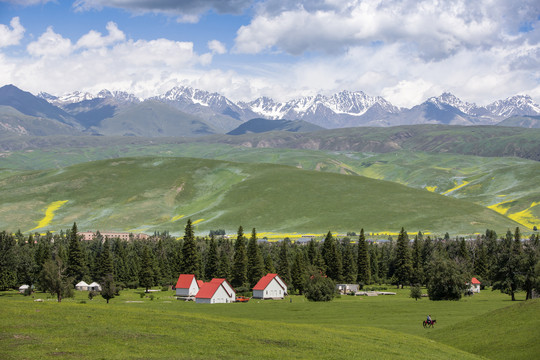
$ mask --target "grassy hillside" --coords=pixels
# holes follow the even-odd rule
[[[496,310],[486,314],[479,314],[467,321],[461,322],[431,334],[430,338],[471,353],[481,355],[491,359],[521,359],[537,357],[540,352],[540,343],[538,339],[538,330],[540,326],[540,300],[537,299]]]
[[[2,202],[0,209],[0,228],[40,231],[64,229],[76,221],[81,229],[140,230],[170,230],[177,233],[183,229],[185,219],[189,217],[196,222],[199,231],[221,228],[233,231],[239,226],[256,227],[260,231],[300,232],[357,231],[361,226],[370,231],[397,231],[403,226],[410,231],[427,231],[459,233],[483,232],[487,228],[494,228],[500,231],[515,227],[516,223],[490,210],[478,205],[389,182],[360,177],[297,169],[292,167],[264,164],[250,164],[186,158],[157,158],[153,157],[109,160],[80,164],[57,170],[36,171],[0,176],[0,195]]]
[[[77,292],[75,299],[65,299],[59,304],[44,294],[38,293],[32,298],[9,292],[0,293],[0,313],[5,324],[0,329],[0,358],[5,359],[34,358],[142,358],[231,359],[246,358],[282,359],[286,351],[286,358],[302,358],[425,359],[533,358],[538,351],[538,343],[534,337],[540,310],[537,303],[525,303],[525,308],[508,302],[508,295],[488,291],[460,301],[415,301],[408,297],[410,289],[402,289],[394,296],[362,297],[343,297],[328,303],[311,303],[299,295],[280,301],[251,301],[247,303],[204,305],[174,300],[172,291],[154,293],[154,301],[147,296],[142,298],[133,290],[124,291],[108,305],[100,296],[88,301],[86,292]],[[464,335],[490,345],[477,347],[469,352],[463,348]],[[435,329],[424,329],[420,323],[428,312],[439,321]],[[495,314],[493,321],[479,322],[479,318],[489,319]],[[34,302],[35,298],[45,299],[42,303]],[[513,345],[518,343],[521,347],[517,352]],[[465,329],[464,324],[477,324]],[[506,324],[504,329],[498,319]]]
[[[175,157],[195,157],[253,163],[270,163],[286,165],[311,170],[357,175],[400,183],[404,185],[470,201],[492,209],[518,222],[523,226],[531,229],[535,226],[540,227],[540,189],[537,185],[536,174],[540,173],[540,162],[516,158],[490,158],[450,154],[434,154],[406,151],[383,154],[292,149],[251,148],[221,144],[188,143],[184,144],[140,144],[120,143],[116,145],[97,147],[48,148],[41,150],[9,152],[0,158],[0,168],[21,169],[37,169],[58,168],[88,161],[125,156],[157,155]]]

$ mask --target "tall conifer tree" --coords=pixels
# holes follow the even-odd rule
[[[370,284],[371,280],[371,271],[369,253],[368,249],[368,245],[366,241],[363,227],[360,232],[358,243],[358,249],[357,247],[358,253],[357,261],[358,267],[358,282],[365,285]]]
[[[244,286],[247,282],[247,260],[245,240],[242,226],[240,226],[238,230],[237,237],[234,247],[234,256],[232,274],[232,287],[239,287]]]
[[[184,240],[182,252],[182,273],[187,274],[193,274],[198,277],[200,275],[199,270],[200,262],[199,260],[200,256],[197,247],[193,229],[191,219],[188,219],[185,229],[184,236],[183,240]]]
[[[410,251],[409,246],[409,239],[406,232],[403,227],[398,236],[396,248],[396,255],[395,272],[396,280],[398,285],[403,285],[410,284],[410,282],[412,271],[412,263]]]
[[[247,276],[250,287],[254,287],[257,282],[265,275],[264,272],[265,269],[264,262],[261,252],[257,243],[257,238],[256,229],[253,227],[252,232],[247,248],[247,257],[248,261],[247,268]]]
[[[85,257],[81,246],[76,223],[74,223],[70,232],[69,231],[68,246],[68,259],[66,269],[66,276],[72,278],[75,283],[83,279],[86,274]]]

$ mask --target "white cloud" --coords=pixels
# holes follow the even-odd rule
[[[112,44],[118,42],[125,40],[125,35],[122,31],[118,29],[117,25],[113,22],[109,22],[106,27],[109,33],[105,36],[98,32],[93,30],[83,36],[77,41],[76,46],[78,48],[97,48],[107,46]]]
[[[59,34],[55,33],[51,25],[50,27],[47,28],[46,32],[39,37],[37,41],[32,42],[27,46],[27,50],[30,55],[40,57],[38,56],[47,57],[61,57],[69,55],[73,49],[73,47],[70,39],[64,38]]]
[[[208,47],[213,53],[220,54],[225,54],[227,51],[226,46],[221,42],[217,40],[212,40],[208,42]]]
[[[0,23],[0,48],[19,44],[24,35],[25,29],[20,23],[19,17],[13,17],[10,22],[11,29],[6,25]]]
[[[12,83],[26,90],[35,92],[44,91],[57,94],[79,90],[98,91],[104,88],[133,91],[142,96],[155,95],[154,91],[162,82],[177,81],[192,76],[198,67],[205,67],[212,62],[212,53],[197,54],[194,50],[193,43],[176,41],[166,39],[144,40],[136,40],[126,39],[125,34],[111,21],[107,26],[108,34],[104,35],[94,30],[90,31],[73,44],[71,40],[57,33],[50,26],[37,40],[27,45],[27,56],[10,56],[0,53],[0,83]]]

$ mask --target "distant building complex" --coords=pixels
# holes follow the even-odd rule
[[[148,239],[149,235],[142,233],[134,233],[136,234],[125,232],[99,232],[101,236],[105,239],[114,239],[118,238],[122,240],[126,240],[127,241],[131,239],[130,236],[134,239]],[[97,235],[97,232],[88,231],[86,232],[81,232],[77,233],[82,236],[82,240],[89,241],[93,240]]]

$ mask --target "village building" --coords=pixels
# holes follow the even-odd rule
[[[20,293],[24,293],[30,289],[30,286],[25,284],[23,285],[21,285],[18,290],[19,292]]]
[[[260,279],[253,289],[253,298],[262,299],[283,299],[287,292],[287,286],[277,274],[272,274],[270,273]]]
[[[354,294],[358,292],[359,290],[359,285],[357,284],[338,284],[337,283],[336,288],[340,294],[344,295],[353,293]]]
[[[480,293],[480,287],[481,283],[477,278],[473,277],[471,280],[469,290],[470,291],[473,293]]]
[[[236,294],[235,292],[225,279],[214,279],[209,282],[204,284],[195,297],[195,303],[205,303],[209,304],[222,303],[230,303],[235,302]]]
[[[84,291],[88,291],[88,289],[89,285],[85,282],[83,281],[81,281],[75,285],[75,289],[77,290]]]
[[[101,286],[97,282],[93,282],[89,285],[88,286],[88,291],[101,291]]]
[[[180,274],[177,283],[175,287],[176,291],[176,296],[183,297],[192,297],[196,295],[199,291],[203,281],[197,281],[195,275],[191,274]]]
[[[122,240],[129,241],[131,236],[135,239],[148,239],[149,235],[142,233],[135,233],[135,234],[127,232],[113,232],[109,231],[107,232],[100,232],[101,236],[105,239],[114,239],[118,238]],[[86,232],[79,232],[78,235],[82,237],[82,240],[89,241],[93,240],[97,234],[97,232],[88,231]]]

